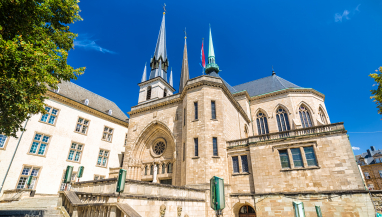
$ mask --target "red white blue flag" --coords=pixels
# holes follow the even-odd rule
[[[200,64],[202,68],[205,68],[206,64],[205,61],[204,48],[203,47],[204,41],[203,39],[201,49]]]

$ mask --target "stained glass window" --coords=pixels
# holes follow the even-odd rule
[[[295,167],[303,167],[303,163],[301,153],[300,148],[294,148],[292,149],[291,150],[292,155],[294,166]]]
[[[286,150],[279,150],[280,159],[282,167],[283,168],[290,168],[290,165],[288,151]]]
[[[218,156],[218,150],[217,139],[215,136],[213,139],[213,156]]]
[[[287,112],[283,108],[279,107],[281,108],[277,109],[276,116],[279,132],[286,131],[290,130],[290,125]]]
[[[299,109],[299,114],[301,122],[303,128],[312,127],[313,125],[311,119],[310,113],[304,105],[301,105]]]
[[[317,166],[317,163],[313,148],[312,146],[308,147],[304,147],[304,150],[308,166]]]
[[[257,115],[257,117],[256,122],[257,120],[258,135],[267,134],[269,133],[268,125],[267,121],[267,117],[266,116],[263,112],[259,112]]]
[[[233,169],[233,173],[239,173],[239,167],[238,156],[234,156],[233,158],[232,156]]]

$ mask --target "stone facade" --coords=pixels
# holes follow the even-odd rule
[[[382,190],[382,163],[375,163],[377,164],[373,164],[361,166],[361,168],[366,185],[370,190]]]

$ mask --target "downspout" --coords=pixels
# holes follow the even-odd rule
[[[24,132],[23,130],[19,139],[16,147],[11,160],[10,162],[7,170],[1,185],[0,186],[0,195],[2,191],[2,189],[4,184],[9,171],[13,161],[18,148]],[[29,119],[27,119],[25,124],[24,129],[26,129],[26,125],[27,125]]]

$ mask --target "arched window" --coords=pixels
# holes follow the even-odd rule
[[[304,128],[311,127],[313,126],[310,113],[305,105],[301,105],[299,109],[300,121],[301,119],[302,127]]]
[[[327,122],[324,111],[323,111],[321,107],[319,110],[319,114],[318,112],[321,122],[322,120],[323,124],[327,124]]]
[[[286,131],[290,130],[290,125],[288,115],[284,108],[279,107],[277,110],[276,115],[277,122],[278,126],[279,132]]]
[[[164,92],[163,97],[166,97],[167,95],[167,89],[164,89]]]
[[[147,93],[146,100],[150,100],[151,98],[151,89],[152,89],[150,85],[147,89]]]
[[[239,211],[239,217],[254,217],[256,216],[255,212],[256,213],[254,209],[251,206],[245,205],[241,207]]]
[[[172,163],[168,163],[168,167],[167,165],[168,169],[167,167],[167,173],[172,173]]]
[[[267,134],[269,133],[267,119],[266,115],[262,112],[260,112],[262,111],[258,112],[257,117],[257,121],[256,119],[257,123],[258,133],[259,135],[263,134]]]

